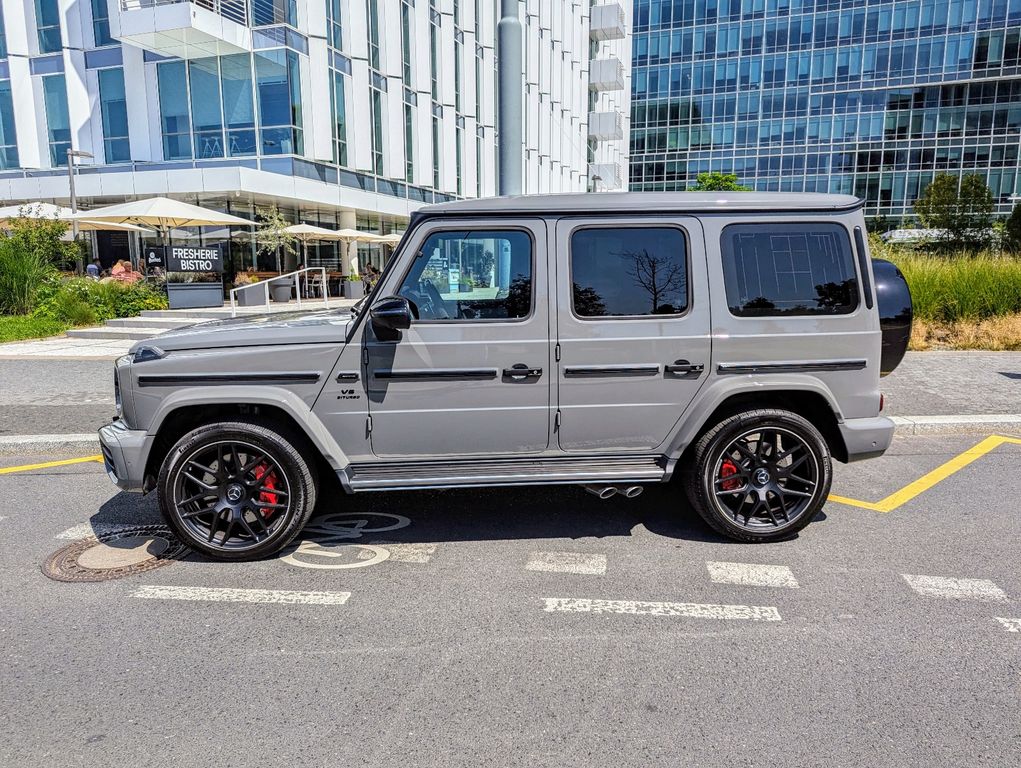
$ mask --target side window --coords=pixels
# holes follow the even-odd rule
[[[848,314],[857,308],[859,300],[858,284],[849,237],[845,228],[837,224],[819,223],[755,223],[728,225],[722,231],[721,246],[727,299],[731,313],[737,316],[827,315]]]
[[[683,314],[688,306],[687,246],[684,232],[674,227],[633,227],[605,228],[599,227],[576,230],[571,237],[570,251],[573,311],[578,317],[587,318]]]
[[[418,319],[429,321],[503,320],[525,318],[531,313],[533,287],[532,260],[532,240],[526,232],[515,230],[440,231],[430,235],[418,253],[398,292],[410,301]]]

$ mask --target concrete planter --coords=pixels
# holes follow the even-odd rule
[[[238,306],[248,307],[261,305],[265,303],[266,293],[266,287],[263,285],[256,285],[243,288],[237,291],[235,295]]]
[[[223,295],[223,287],[221,282],[206,282],[202,283],[167,283],[169,309],[205,308],[222,307],[224,302]]]
[[[351,299],[361,299],[365,294],[365,286],[364,281],[344,281],[344,297]]]
[[[290,301],[294,284],[294,279],[284,279],[280,280],[276,280],[270,283],[270,287],[271,299],[275,302],[286,302]]]

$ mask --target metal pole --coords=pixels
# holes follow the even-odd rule
[[[498,142],[498,190],[500,195],[517,195],[522,193],[523,139],[522,135],[524,78],[522,55],[522,28],[519,16],[519,0],[501,0],[501,15],[497,29],[498,82],[498,111],[497,120]]]
[[[75,155],[72,149],[68,148],[66,157],[69,181],[69,202],[72,215],[77,214],[77,205],[75,188],[74,167],[74,159]],[[78,224],[76,219],[72,218],[71,229],[72,227],[72,241],[78,250]],[[83,259],[79,249],[77,256],[77,270],[78,274],[84,274]]]

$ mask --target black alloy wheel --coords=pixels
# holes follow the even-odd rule
[[[164,464],[159,483],[161,508],[168,524],[183,541],[193,548],[221,559],[252,559],[276,552],[293,539],[307,520],[315,503],[315,482],[307,463],[288,438],[258,425],[239,422],[208,425],[186,435],[171,452]]]
[[[790,536],[810,522],[825,502],[831,482],[831,458],[825,439],[811,423],[797,414],[776,410],[761,410],[732,416],[707,432],[695,445],[694,466],[687,473],[686,489],[690,500],[700,514],[714,529],[734,539],[745,541],[769,541]]]

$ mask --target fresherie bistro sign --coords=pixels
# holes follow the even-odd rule
[[[167,246],[167,270],[174,272],[208,272],[223,273],[223,263],[221,246],[196,247],[192,246]]]

